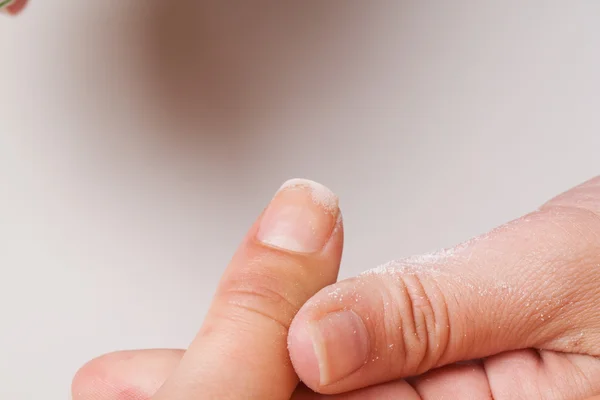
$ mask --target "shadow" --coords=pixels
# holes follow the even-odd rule
[[[71,11],[74,23],[65,39],[65,65],[73,82],[69,96],[83,126],[94,125],[81,140],[96,153],[102,147],[110,157],[129,161],[132,153],[147,152],[168,162],[191,158],[211,168],[226,164],[228,168],[219,173],[252,174],[251,166],[264,143],[272,138],[270,125],[291,109],[325,109],[335,102],[326,100],[350,79],[361,36],[368,28],[369,4],[356,1],[259,1],[181,0],[174,2],[159,0],[145,0],[136,2],[112,2],[108,5],[76,5]]]
[[[177,2],[156,1],[144,28],[146,64],[156,84],[156,97],[172,117],[206,124],[215,127],[222,134],[246,134],[275,112],[307,93],[316,93],[327,88],[340,73],[334,68],[342,49],[341,43],[355,25],[359,9],[350,3],[310,1],[253,1],[181,0]]]

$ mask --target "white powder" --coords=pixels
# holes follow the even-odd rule
[[[339,200],[337,196],[332,191],[322,184],[306,179],[291,179],[284,183],[279,190],[294,188],[308,188],[311,193],[312,201],[323,208],[327,212],[331,214],[337,213]]]
[[[334,299],[344,300],[343,299],[344,295],[341,288],[337,287],[339,288],[336,288],[330,292],[329,291],[328,296]]]
[[[373,269],[365,271],[361,275],[365,276],[374,275],[381,275],[398,276],[399,274],[406,275],[413,275],[425,273],[432,275],[441,275],[441,270],[434,265],[425,262],[425,260],[431,260],[427,257],[423,257],[415,258],[400,260],[393,260]]]
[[[397,260],[393,260],[373,269],[367,270],[360,275],[365,276],[378,276],[384,279],[394,282],[402,279],[403,276],[417,275],[418,276],[441,277],[450,278],[454,283],[459,285],[467,291],[478,295],[482,297],[497,296],[509,296],[516,299],[521,298],[523,299],[527,297],[528,293],[522,289],[517,288],[507,282],[500,280],[491,281],[486,286],[485,282],[475,276],[470,276],[468,272],[462,271],[458,268],[448,268],[447,262],[452,258],[456,257],[456,251],[451,249],[445,250],[434,253]],[[541,318],[547,319],[551,317],[547,315],[542,315]]]

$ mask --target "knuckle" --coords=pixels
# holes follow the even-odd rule
[[[294,299],[297,299],[290,287],[278,277],[265,274],[246,274],[227,281],[218,295],[220,299],[224,303],[224,307],[219,307],[222,311],[221,316],[237,323],[245,324],[251,327],[262,324],[265,320],[283,330],[287,332],[293,318],[301,305]]]
[[[405,361],[402,368],[419,373],[423,372],[437,365],[443,357],[449,341],[450,318],[446,301],[441,291],[433,279],[419,274],[403,274],[392,280],[382,280],[383,306],[384,312],[383,319],[386,341],[395,345],[400,344],[398,349]]]

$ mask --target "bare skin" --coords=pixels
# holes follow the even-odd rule
[[[287,333],[295,313],[315,293],[336,281],[342,252],[343,234],[342,220],[337,204],[337,198],[325,187],[310,181],[294,180],[284,184],[250,230],[234,256],[221,281],[206,319],[196,338],[186,352],[166,351],[120,353],[91,362],[78,373],[73,385],[73,398],[77,400],[106,398],[121,399],[208,399],[289,400],[300,381],[290,361],[287,346]],[[127,366],[140,363],[149,369],[139,375],[145,384],[129,379]]]
[[[449,250],[437,254],[398,261],[358,277],[318,289],[334,282],[342,246],[342,231],[339,219],[326,245],[316,253],[304,254],[266,245],[256,239],[257,227],[252,228],[226,273],[207,320],[189,350],[149,350],[114,353],[92,361],[80,370],[73,383],[74,400],[223,399],[280,399],[307,400],[330,399],[439,399],[443,398],[581,400],[600,394],[600,315],[594,307],[600,300],[600,177],[560,195],[532,213]],[[268,211],[304,197],[304,206],[318,206],[312,214],[317,227],[332,224],[334,213],[319,211],[318,202],[307,202],[311,185],[294,188],[282,201],[278,194]],[[288,336],[290,359],[286,349],[285,332]],[[305,384],[297,387],[298,375]]]
[[[113,353],[91,361],[76,374],[72,390],[74,400],[259,399],[282,400],[357,399],[376,400],[383,399],[429,400],[447,398],[492,399],[545,399],[600,400],[600,379],[600,315],[595,308],[600,299],[600,177],[556,197],[536,211],[477,238],[438,253],[396,261],[353,279],[335,283],[343,245],[343,229],[336,200],[323,188],[312,183],[296,182],[282,189],[248,233],[224,275],[205,323],[188,350],[147,350]],[[28,0],[16,0],[2,5],[1,11],[17,16],[26,7]],[[325,201],[315,200],[314,196],[328,196]]]

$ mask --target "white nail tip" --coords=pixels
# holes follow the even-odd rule
[[[337,212],[339,200],[337,196],[327,187],[317,182],[311,180],[295,178],[287,181],[280,187],[279,191],[295,188],[308,188],[311,192],[312,199],[314,203],[321,206],[325,211],[333,214]]]

